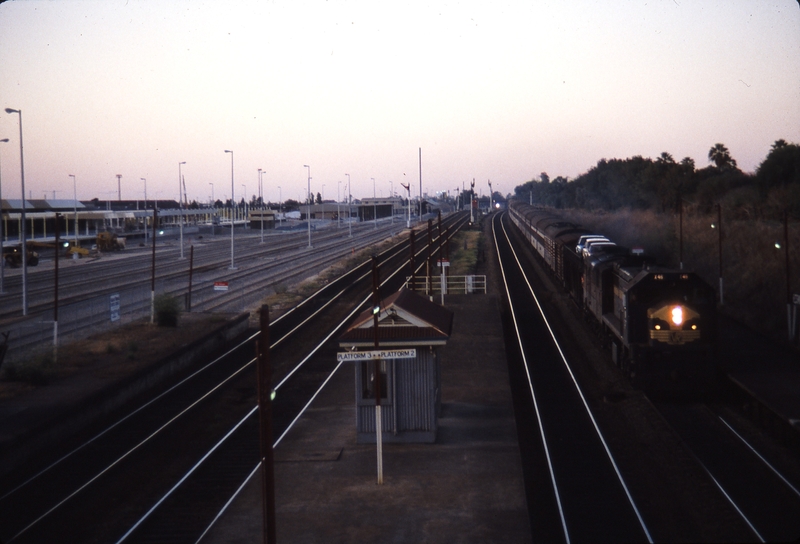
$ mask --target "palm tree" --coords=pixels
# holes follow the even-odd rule
[[[708,157],[709,161],[713,162],[717,167],[721,169],[736,168],[737,164],[735,160],[731,156],[729,151],[725,145],[721,143],[717,143],[709,150]]]
[[[656,162],[660,164],[674,164],[675,162],[673,157],[670,153],[666,152],[662,152],[660,156],[656,159]]]
[[[772,150],[775,150],[780,149],[787,146],[789,144],[783,139],[779,139],[774,142],[772,146]]]

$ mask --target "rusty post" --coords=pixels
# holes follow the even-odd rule
[[[427,276],[426,293],[429,297],[432,293],[431,285],[432,267],[432,261],[434,257],[433,246],[432,233],[433,227],[433,223],[432,219],[428,219],[428,248],[427,271]]]
[[[416,288],[416,278],[415,255],[415,231],[411,228],[409,232],[410,242],[410,265],[411,269],[410,284],[410,290],[415,292]]]
[[[59,284],[59,264],[60,228],[59,221],[62,215],[56,212],[55,219],[55,237],[54,260],[54,328],[53,353],[54,363],[57,363],[58,351],[58,328]]]
[[[260,322],[261,330],[259,338],[256,343],[257,361],[257,380],[260,427],[260,438],[263,514],[263,544],[276,543],[275,514],[274,471],[273,448],[272,443],[273,436],[272,421],[272,395],[271,376],[272,372],[269,355],[269,313],[267,305],[262,305],[260,312]]]
[[[191,312],[192,300],[192,289],[193,267],[193,244],[190,247],[190,254],[189,279],[187,301],[187,311]]]
[[[153,224],[152,247],[151,285],[151,316],[150,321],[153,325],[155,315],[154,310],[155,288],[155,272],[156,250],[157,217],[157,200],[153,213]]]
[[[375,410],[376,424],[377,468],[377,482],[380,486],[383,482],[382,441],[381,389],[381,377],[380,370],[381,360],[378,358],[374,358],[374,372],[375,394],[376,412]],[[374,347],[377,352],[379,346],[379,318],[380,310],[378,258],[373,255],[372,260],[373,286],[373,317],[374,339]]]

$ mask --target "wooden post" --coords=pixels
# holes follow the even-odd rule
[[[155,278],[155,268],[156,246],[157,220],[157,207],[154,207],[153,218],[152,252],[151,282],[151,314],[150,321],[152,325],[154,322],[154,318]]]
[[[274,471],[273,448],[272,443],[273,436],[272,421],[272,393],[271,378],[272,372],[269,354],[269,313],[267,305],[262,305],[260,312],[261,334],[256,344],[257,358],[257,381],[260,427],[260,439],[263,511],[263,544],[276,543],[275,514]]]
[[[377,456],[377,484],[383,484],[382,443],[381,397],[381,392],[380,369],[381,360],[377,357],[374,361],[375,394],[376,412],[376,434]],[[379,316],[380,312],[379,279],[378,265],[377,256],[372,256],[373,274],[373,311],[374,347],[377,352],[379,346]]]
[[[54,363],[57,363],[58,351],[58,326],[59,280],[59,262],[60,240],[60,228],[59,221],[62,215],[56,212],[55,219],[55,238],[54,261],[54,326],[53,353]]]

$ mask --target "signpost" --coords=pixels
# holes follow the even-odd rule
[[[364,351],[342,352],[337,353],[337,362],[357,362],[380,359],[411,359],[416,358],[416,348],[409,349],[377,350]]]
[[[111,322],[119,321],[120,317],[120,297],[119,293],[115,293],[110,295],[110,318]]]
[[[444,304],[444,296],[447,290],[446,270],[450,265],[449,260],[444,259],[440,259],[436,262],[441,269],[440,283],[441,289],[441,295],[442,307]]]

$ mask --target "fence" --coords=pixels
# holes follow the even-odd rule
[[[446,276],[444,294],[472,294],[481,293],[486,294],[486,275],[465,275],[463,276]],[[441,275],[431,276],[431,283],[429,287],[427,276],[419,276],[415,277],[414,291],[423,292],[434,294],[442,294],[442,288]],[[410,290],[410,283],[411,277],[407,277],[404,287]]]

